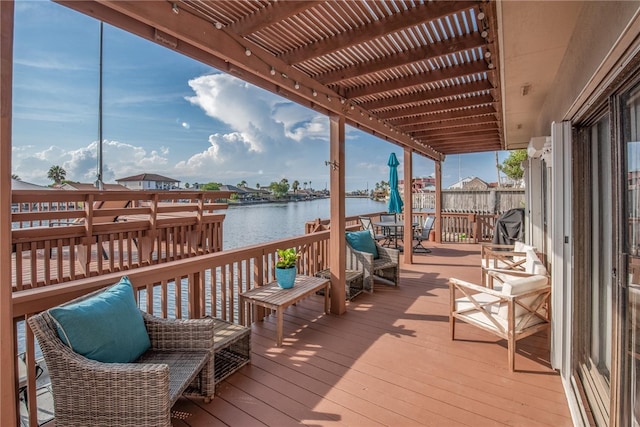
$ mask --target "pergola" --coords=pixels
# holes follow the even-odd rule
[[[345,244],[344,239],[344,137],[347,124],[404,148],[404,182],[411,182],[413,152],[435,160],[437,188],[441,188],[441,163],[446,155],[523,148],[536,133],[536,120],[575,23],[573,2],[545,2],[544,13],[535,2],[385,0],[343,1],[278,1],[256,0],[218,1],[194,0],[156,1],[78,1],[62,0],[58,3],[184,54],[255,85],[324,114],[330,118],[331,235],[331,269],[339,283],[344,283]],[[0,96],[2,103],[1,153],[2,193],[10,191],[11,105],[13,2],[2,2],[0,9],[2,40],[0,51],[2,82]],[[2,340],[11,339],[11,287],[4,286],[0,298]],[[12,402],[13,387],[4,380],[10,369],[3,368],[2,403]],[[344,295],[332,293],[332,312],[341,313],[345,310]],[[9,198],[3,198],[0,210],[5,219],[10,211]],[[411,239],[410,205],[405,230],[405,239]],[[10,259],[8,244],[0,249],[1,260]],[[8,224],[4,220],[0,240],[7,241]],[[7,361],[15,357],[4,349],[0,360]],[[411,249],[405,252],[405,262],[411,262]],[[516,73],[506,76],[505,63]],[[411,186],[405,186],[405,199],[410,196]],[[534,24],[537,31],[529,31]]]

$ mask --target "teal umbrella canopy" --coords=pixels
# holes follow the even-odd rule
[[[403,202],[400,196],[398,188],[398,181],[397,166],[400,164],[395,154],[396,153],[391,153],[388,161],[388,165],[390,168],[389,183],[390,187],[390,191],[388,207],[388,213],[402,213]]]

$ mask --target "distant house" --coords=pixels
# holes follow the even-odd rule
[[[141,174],[119,179],[116,180],[117,183],[131,190],[169,190],[179,188],[180,182],[181,181],[155,174],[147,173]]]
[[[448,189],[454,189],[477,190],[485,190],[489,188],[489,186],[486,182],[479,178],[475,177],[467,177],[455,183],[448,187]]]

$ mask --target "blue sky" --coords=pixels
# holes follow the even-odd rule
[[[105,24],[103,58],[103,178],[105,182],[144,172],[157,173],[190,183],[220,182],[234,185],[244,180],[250,186],[263,185],[285,178],[309,183],[314,189],[323,189],[329,186],[329,171],[324,162],[329,157],[328,118],[170,50]],[[52,165],[61,165],[67,172],[67,179],[94,183],[97,169],[99,58],[99,22],[52,2],[17,0],[15,12],[12,172],[25,181],[48,185],[47,172]],[[394,151],[401,162],[399,172],[403,170],[403,150],[397,146],[347,126],[346,157],[346,190],[372,189],[378,181],[388,181],[387,158]],[[477,176],[488,182],[496,181],[495,152],[448,156],[443,164],[443,183],[445,187],[467,176]],[[414,154],[413,166],[415,178],[434,174],[434,161]],[[509,153],[499,152],[499,162],[503,161]]]

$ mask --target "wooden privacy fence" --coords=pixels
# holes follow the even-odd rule
[[[488,242],[492,241],[495,222],[498,216],[497,214],[459,213],[442,213],[441,218],[441,230],[442,234],[441,239],[442,242],[458,243],[471,243]],[[330,219],[317,219],[305,224],[305,233],[311,233],[330,229]],[[379,221],[381,213],[377,213],[372,213],[346,218],[346,230],[357,229],[360,225],[359,216],[366,216],[372,218],[373,222]],[[424,224],[427,216],[433,216],[434,214],[430,212],[413,212],[413,222],[420,227]],[[404,219],[404,214],[397,214],[400,220]],[[376,233],[382,234],[382,230],[376,230]]]
[[[227,208],[226,203],[219,203],[214,200],[229,198],[230,192],[148,191],[40,191],[23,190],[12,192],[12,285],[16,290],[58,283],[95,275],[127,270],[137,267],[221,251],[224,214],[215,212]]]
[[[442,190],[442,211],[447,212],[470,212],[488,214],[501,213],[511,209],[524,207],[525,203],[525,190],[520,188],[496,188],[486,190],[448,189]],[[425,193],[413,193],[412,198],[412,207],[416,210],[435,210],[435,192],[427,192]]]

